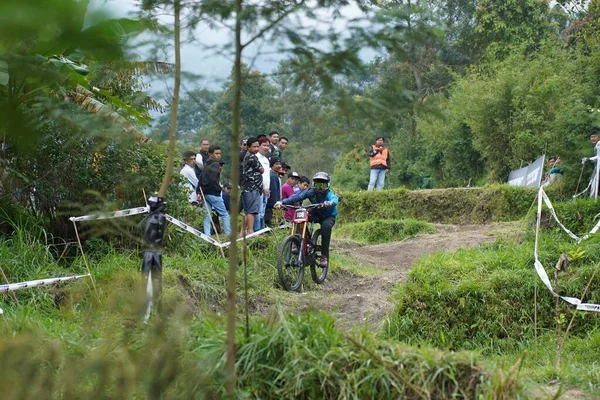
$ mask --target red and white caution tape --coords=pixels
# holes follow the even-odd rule
[[[166,220],[170,222],[188,232],[204,240],[213,245],[220,247],[220,242],[206,235],[198,230],[179,220],[165,213]]]
[[[229,246],[231,243],[230,241],[224,242],[220,242],[206,235],[200,231],[181,221],[165,213],[166,220],[170,222],[188,232],[204,240],[213,245],[221,248]],[[251,234],[246,236],[246,239],[255,237],[263,234],[270,231],[270,228],[264,228]],[[243,240],[243,238],[238,238],[237,241]]]
[[[37,280],[23,282],[3,285],[0,285],[0,293],[3,293],[16,290],[47,285],[65,281],[73,280],[79,278],[91,276],[89,273],[84,275],[77,275],[64,277],[52,278]]]
[[[248,239],[256,237],[268,232],[271,231],[271,228],[267,227],[257,231],[256,231],[250,234],[246,235],[246,239]],[[230,245],[232,243],[229,241],[226,242],[220,243],[219,244],[220,247],[226,247]],[[238,242],[245,240],[243,238],[239,238],[235,240]]]
[[[71,221],[84,221],[106,219],[123,217],[147,213],[149,212],[149,206],[141,207],[128,209],[107,213],[88,215],[70,218]],[[166,220],[209,243],[218,247],[226,247],[230,245],[230,241],[222,243],[216,240],[187,224],[165,213]],[[258,236],[270,231],[270,228],[265,228],[246,236],[247,239]],[[242,240],[241,238],[236,240],[238,241]]]
[[[71,221],[81,221],[96,220],[123,217],[147,213],[149,212],[149,205],[144,207],[140,207],[128,209],[121,210],[113,212],[94,214],[70,218]]]
[[[66,281],[78,279],[79,278],[91,276],[89,273],[84,275],[77,275],[64,277],[52,278],[37,280],[23,282],[3,285],[0,285],[0,293],[3,293],[23,289],[36,287],[53,284]],[[3,311],[0,307],[0,314],[3,314]]]
[[[547,205],[556,221],[567,234],[578,242],[588,237],[587,235],[583,238],[579,238],[566,228],[559,220],[549,199],[541,186],[538,193],[538,203],[536,227],[534,254],[535,261],[534,264],[535,269],[538,275],[547,288],[555,297],[559,297],[568,303],[574,306],[579,310],[584,311],[589,311],[600,312],[600,304],[582,303],[579,299],[565,296],[560,296],[554,291],[549,278],[543,266],[539,260],[538,253],[539,235],[540,229],[542,208],[544,203]],[[599,223],[594,227],[590,233],[595,233],[600,227]]]

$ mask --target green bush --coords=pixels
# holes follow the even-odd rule
[[[411,191],[404,189],[364,192],[346,192],[340,193],[339,215],[338,220],[343,223],[358,222],[374,219],[392,219],[413,218],[430,222],[464,224],[480,224],[489,222],[518,220],[526,215],[537,193],[536,189],[510,186],[506,185],[496,185],[479,188],[458,188]]]
[[[521,244],[497,243],[449,254],[439,253],[424,258],[409,271],[409,281],[398,286],[396,295],[397,307],[387,320],[386,331],[393,338],[411,343],[424,343],[445,348],[458,349],[476,349],[491,353],[503,352],[508,349],[521,348],[533,340],[534,296],[534,286],[538,286],[538,324],[542,331],[555,329],[554,298],[541,282],[533,268],[533,238]],[[596,239],[589,240],[577,245],[563,234],[546,231],[540,237],[540,260],[553,281],[552,270],[560,255],[577,249],[585,251],[560,278],[561,294],[574,297],[580,296],[595,267],[596,258],[600,245]],[[595,327],[600,321],[595,313],[582,313],[572,331],[573,335],[581,334]],[[600,293],[592,290],[586,298],[587,302],[600,303]],[[561,313],[568,313],[566,303],[561,303]]]
[[[433,226],[426,222],[408,218],[400,220],[387,220],[379,219],[365,222],[346,224],[342,225],[335,230],[335,235],[339,237],[346,237],[358,242],[366,244],[373,244],[399,241],[409,237],[424,233],[433,233],[435,230]]]

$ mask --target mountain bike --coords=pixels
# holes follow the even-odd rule
[[[288,291],[299,291],[303,281],[305,269],[308,265],[311,271],[311,275],[314,282],[321,285],[326,279],[328,268],[319,266],[319,260],[322,254],[322,237],[320,228],[314,232],[314,222],[309,221],[309,215],[308,210],[311,208],[322,207],[322,204],[312,204],[307,206],[292,206],[282,205],[281,208],[290,208],[295,210],[294,217],[292,221],[291,234],[284,239],[279,247],[277,255],[277,268],[279,281],[283,288]]]

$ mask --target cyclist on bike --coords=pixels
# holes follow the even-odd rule
[[[313,187],[303,192],[291,196],[275,204],[278,209],[282,205],[291,205],[297,202],[301,202],[305,199],[309,199],[312,204],[322,204],[322,208],[310,209],[310,220],[315,222],[320,223],[322,235],[322,255],[320,259],[319,265],[324,268],[328,266],[329,250],[332,229],[335,223],[337,214],[338,197],[330,189],[330,176],[325,172],[318,172],[313,177]]]

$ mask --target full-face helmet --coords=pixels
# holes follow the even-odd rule
[[[330,187],[330,179],[331,181],[329,174],[325,172],[317,172],[313,177],[313,186],[316,192],[326,192]]]

